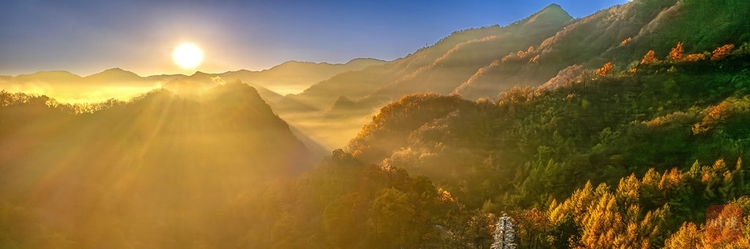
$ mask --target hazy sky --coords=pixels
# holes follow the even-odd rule
[[[193,73],[178,68],[171,60],[172,51],[180,42],[187,41],[197,44],[205,51],[205,61],[197,70],[209,72],[219,72],[242,69],[259,70],[290,60],[342,63],[354,58],[367,57],[391,60],[405,56],[424,46],[433,44],[453,31],[496,24],[506,25],[530,15],[552,3],[558,3],[574,17],[583,17],[603,8],[627,2],[623,0],[522,0],[470,1],[464,0],[400,1],[286,1],[282,0],[260,1],[88,1],[25,0],[21,1],[0,1],[0,75],[14,75],[53,70],[66,70],[83,76],[117,67],[144,75],[167,73]]]

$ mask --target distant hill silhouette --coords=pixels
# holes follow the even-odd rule
[[[362,69],[368,66],[381,64],[386,62],[375,59],[354,59],[344,64],[336,64],[290,61],[266,70],[258,71],[239,70],[222,73],[211,73],[197,72],[192,75],[157,75],[142,77],[132,72],[117,68],[109,69],[99,73],[83,77],[64,71],[58,71],[40,72],[15,76],[0,76],[0,89],[15,91],[33,92],[67,100],[82,101],[97,102],[109,98],[118,98],[123,100],[161,86],[184,86],[184,83],[197,83],[193,86],[212,87],[224,82],[242,81],[256,88],[263,99],[271,103],[279,101],[283,96],[273,90],[277,90],[282,93],[299,91],[313,84],[343,72]],[[120,89],[110,91],[107,87],[116,87]],[[118,95],[109,92],[128,93]],[[89,99],[101,95],[99,99]]]

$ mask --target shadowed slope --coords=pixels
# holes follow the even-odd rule
[[[45,233],[34,230],[39,227],[72,232],[66,234],[81,243],[78,247],[102,248],[113,242],[108,223],[116,221],[132,243],[148,243],[149,237],[139,234],[143,232],[168,236],[180,225],[190,229],[208,226],[224,204],[244,190],[259,187],[266,182],[297,175],[311,168],[310,152],[292,133],[288,125],[274,114],[260,97],[255,89],[244,84],[231,83],[211,89],[202,100],[185,99],[163,90],[150,92],[127,103],[114,103],[107,108],[89,114],[72,114],[70,109],[64,105],[48,106],[49,98],[1,93],[0,118],[0,199],[34,212],[36,218],[27,221],[29,228],[21,228],[28,237],[19,241],[37,241],[33,236]]]

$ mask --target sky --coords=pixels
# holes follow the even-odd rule
[[[255,70],[266,69],[290,60],[318,62],[343,63],[355,58],[372,58],[392,60],[406,56],[420,48],[431,45],[455,31],[494,25],[503,26],[524,18],[553,3],[560,4],[572,17],[583,17],[605,8],[626,2],[626,0],[514,0],[479,1],[464,0],[400,1],[383,0],[379,1],[289,1],[283,0],[261,1],[150,1],[146,0],[116,1],[94,1],[23,0],[19,1],[0,1],[0,75],[17,75],[45,71],[64,70],[84,76],[112,68],[121,68],[143,76],[174,73],[191,74],[197,70],[215,73],[242,69]],[[179,68],[172,60],[171,55],[174,48],[182,42],[193,42],[204,51],[204,61],[198,68],[189,70]]]

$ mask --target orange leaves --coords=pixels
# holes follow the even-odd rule
[[[705,115],[700,123],[693,124],[693,134],[701,134],[709,131],[726,122],[731,117],[735,115],[747,115],[750,111],[750,99],[746,98],[739,99],[737,98],[728,98],[715,106],[708,108],[704,111]]]
[[[540,58],[540,55],[537,55],[533,57],[529,60],[529,63],[538,63],[538,59]]]
[[[672,48],[667,58],[673,62],[693,62],[702,61],[708,59],[709,53],[710,52],[696,53],[685,55],[684,54],[683,42],[678,42],[674,48]],[[717,61],[721,60],[730,55],[732,51],[735,47],[733,44],[729,44],[716,48],[710,55],[710,61]],[[655,55],[655,51],[651,50],[650,49],[642,59],[640,63],[642,65],[654,64],[659,62]]]
[[[716,48],[713,52],[711,57],[711,61],[716,61],[724,59],[725,57],[729,55],[734,48],[734,44],[729,44]]]
[[[704,60],[708,57],[704,54],[700,53],[696,53],[694,54],[690,54],[686,56],[683,60],[683,61],[692,62]]]
[[[612,62],[607,62],[600,68],[596,70],[596,74],[603,77],[608,75],[612,73],[614,69]]]
[[[676,46],[677,47],[672,48],[669,55],[671,59],[675,61],[679,61],[682,59],[684,51],[683,48],[683,44],[680,42],[678,42]]]
[[[663,191],[666,190],[675,190],[679,188],[683,180],[683,176],[682,173],[677,170],[677,168],[671,168],[673,169],[667,172],[666,172],[662,175],[662,179],[659,181],[658,185],[658,189]]]
[[[524,58],[526,54],[526,52],[519,50],[516,55],[517,55],[518,58]]]
[[[627,45],[631,40],[632,42],[632,37],[628,37],[628,38],[622,41],[621,44],[622,46]]]
[[[438,197],[441,202],[448,203],[454,203],[456,202],[454,198],[451,194],[451,193],[446,190],[442,189],[444,188],[439,188],[438,191]]]
[[[741,207],[733,204],[724,205],[721,212],[715,217],[709,217],[707,214],[707,219],[706,236],[708,240],[713,243],[728,243],[736,240],[742,237],[742,225],[743,213]]]
[[[641,64],[647,65],[648,64],[652,64],[658,61],[655,56],[655,52],[653,50],[649,50],[643,58],[640,63]]]

